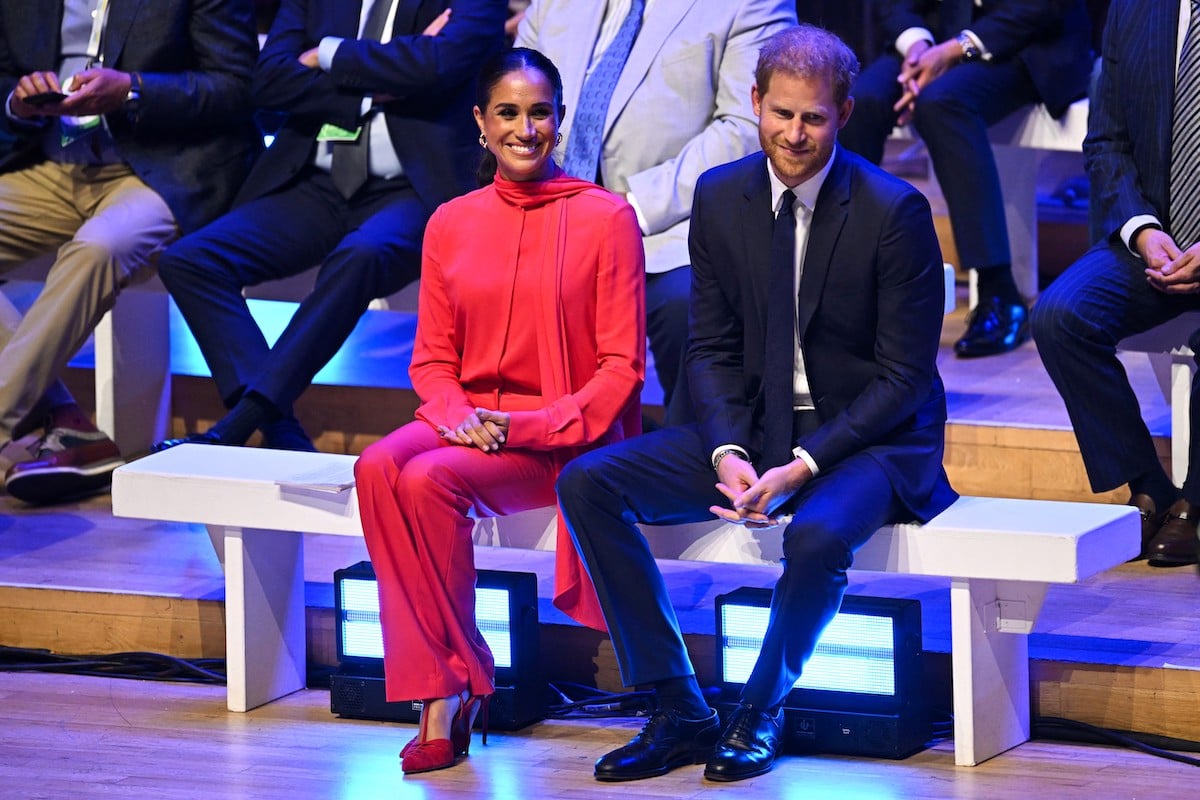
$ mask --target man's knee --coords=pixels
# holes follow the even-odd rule
[[[783,555],[790,569],[839,573],[848,570],[853,562],[853,552],[839,531],[832,524],[818,521],[809,521],[798,527],[789,527],[785,534],[782,545]]]

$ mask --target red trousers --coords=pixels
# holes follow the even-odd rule
[[[355,467],[360,512],[367,548],[377,576],[383,636],[387,700],[392,702],[447,697],[467,689],[474,695],[491,694],[494,689],[494,660],[475,623],[474,595],[476,575],[473,553],[471,508],[480,516],[501,515],[554,504],[557,469],[552,453],[517,449],[486,453],[476,448],[445,443],[428,423],[415,420],[364,450]]]

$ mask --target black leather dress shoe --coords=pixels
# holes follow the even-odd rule
[[[202,433],[190,433],[182,437],[165,439],[157,443],[151,448],[151,452],[160,452],[177,446],[183,444],[191,443],[200,444],[221,444],[219,437],[212,433],[208,432]]]
[[[1197,563],[1197,530],[1200,519],[1200,508],[1183,499],[1179,499],[1167,512],[1166,519],[1147,546],[1148,564],[1157,567],[1168,567],[1183,566]]]
[[[659,710],[652,715],[639,734],[626,745],[601,757],[595,764],[595,779],[602,781],[629,781],[662,775],[679,766],[704,763],[710,756],[721,729],[715,710],[710,716],[696,720],[683,719],[673,712]]]
[[[954,345],[955,353],[960,357],[977,357],[999,354],[1013,350],[1030,338],[1029,313],[1023,302],[1011,303],[994,296],[980,299],[977,305],[968,315],[966,332]]]
[[[709,780],[728,782],[754,777],[765,773],[771,769],[782,740],[783,709],[772,714],[749,705],[741,705],[734,713],[705,768],[704,777]]]

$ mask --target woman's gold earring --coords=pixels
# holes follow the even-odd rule
[[[479,137],[479,143],[481,147],[486,149],[487,143],[486,137],[484,133],[481,133]]]

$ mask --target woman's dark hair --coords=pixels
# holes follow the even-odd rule
[[[554,102],[556,113],[562,114],[563,83],[559,71],[550,59],[538,51],[529,48],[517,47],[502,52],[488,60],[480,70],[476,84],[476,105],[486,113],[494,89],[505,76],[513,72],[529,68],[536,70],[545,76],[554,90]],[[485,147],[484,154],[476,174],[481,187],[493,182],[497,167],[495,156]]]

